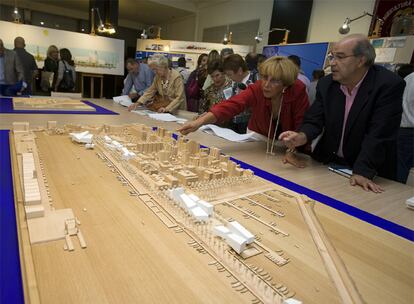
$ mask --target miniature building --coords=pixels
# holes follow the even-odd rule
[[[92,143],[93,134],[90,134],[89,131],[84,131],[86,132],[76,133],[72,133],[68,134],[71,136],[72,141],[74,141],[80,143]]]
[[[47,124],[47,129],[53,129],[57,127],[57,121],[48,121]]]
[[[28,132],[29,130],[29,122],[13,122],[12,124],[14,133],[15,132]]]

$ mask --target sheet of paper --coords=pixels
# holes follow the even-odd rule
[[[182,120],[180,119],[179,119],[173,115],[169,113],[154,113],[152,114],[148,114],[149,117],[158,120],[168,122],[176,122],[178,120]]]
[[[133,103],[128,95],[123,95],[121,96],[117,96],[113,97],[113,101],[119,104],[127,107]]]
[[[212,124],[208,124],[208,125],[203,126],[199,129],[202,130],[210,130],[214,132],[214,134],[227,140],[235,142],[255,141],[258,140],[254,138],[254,133],[240,134],[237,133],[230,129],[218,127],[218,126]]]
[[[154,114],[155,112],[148,110],[144,107],[139,107],[135,110],[134,110],[130,112],[135,113],[141,115],[146,116],[150,114]]]

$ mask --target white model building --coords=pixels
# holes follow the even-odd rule
[[[125,160],[128,160],[133,158],[137,155],[133,152],[129,151],[126,147],[122,147],[121,150],[122,155],[121,158]]]
[[[231,233],[226,235],[226,240],[227,244],[231,247],[239,254],[244,251],[246,247],[247,241],[246,239],[239,235],[234,233]]]
[[[239,254],[245,250],[246,246],[254,241],[254,235],[252,234],[240,224],[235,221],[228,223],[227,227],[222,225],[214,226],[212,230],[214,235],[218,236],[226,240],[226,243]]]
[[[254,241],[254,235],[251,233],[246,229],[239,223],[236,221],[232,221],[234,222],[230,222],[228,225],[229,230],[234,233],[237,234],[246,239],[248,245]]]
[[[22,153],[23,188],[24,194],[23,192],[25,207],[25,211],[27,219],[33,218],[40,217],[44,216],[44,208],[41,204],[41,196],[34,159],[33,153]]]
[[[220,226],[214,226],[213,229],[213,234],[220,237],[224,239],[226,239],[227,234],[231,233],[229,229],[226,227],[222,225],[218,225]]]
[[[111,143],[112,141],[112,140],[109,136],[105,135],[104,138],[105,142],[107,143]]]
[[[171,199],[179,204],[179,206],[187,212],[198,221],[207,221],[209,217],[213,211],[213,206],[207,202],[201,200],[193,194],[189,194],[184,193],[184,189],[180,187],[178,188],[168,189],[168,194]]]
[[[89,131],[84,131],[86,132],[74,133],[69,133],[69,134],[71,137],[72,141],[76,141],[75,142],[88,144],[92,143],[93,134],[89,133]]]

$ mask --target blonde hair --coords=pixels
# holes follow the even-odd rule
[[[160,67],[167,68],[169,67],[169,63],[168,58],[161,54],[155,54],[148,58],[148,65],[154,65]]]
[[[47,50],[47,57],[51,57],[50,54],[52,51],[55,51],[59,53],[59,51],[57,47],[58,46],[52,45],[50,45]]]
[[[261,76],[267,76],[272,78],[276,80],[280,80],[284,86],[288,86],[293,85],[297,77],[299,72],[299,68],[286,57],[278,56],[274,56],[269,58],[262,63],[259,68],[259,72]]]

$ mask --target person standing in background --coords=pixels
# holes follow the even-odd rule
[[[301,61],[298,55],[291,55],[287,57],[289,58],[288,59],[292,61],[299,69],[298,79],[304,83],[307,89],[308,94],[309,93],[310,87],[310,81],[309,79],[304,73],[301,69]]]
[[[58,48],[54,45],[50,45],[48,48],[47,52],[47,56],[44,62],[43,73],[42,71],[41,82],[41,87],[42,91],[49,92],[53,87],[54,89],[56,81],[57,77],[58,69],[59,56],[59,52]]]
[[[199,56],[197,62],[197,68],[193,71],[191,73],[189,77],[185,86],[185,91],[187,103],[187,110],[193,112],[198,112],[199,108],[199,104],[202,94],[202,88],[205,82],[207,75],[207,69],[208,55],[204,53]]]
[[[310,83],[308,95],[309,95],[309,102],[311,106],[316,96],[316,87],[319,79],[325,76],[325,74],[324,70],[314,70],[312,73],[313,79],[311,83]]]
[[[22,93],[26,95],[32,95],[32,89],[33,79],[38,73],[38,68],[34,56],[29,53],[25,50],[25,42],[24,38],[20,37],[16,37],[14,41],[14,50],[19,58],[20,62],[21,62],[24,73],[24,78],[27,85],[26,89]]]
[[[69,50],[65,48],[60,50],[60,57],[61,59],[58,64],[58,75],[56,80],[55,91],[64,92],[71,92],[75,91],[76,83],[76,77],[75,64],[73,60],[72,61],[72,56]]]
[[[15,95],[20,92],[24,89],[24,75],[23,68],[17,55],[14,51],[5,48],[2,40],[0,38],[0,95],[7,96],[11,96]]]
[[[190,72],[187,68],[186,65],[186,61],[185,57],[179,57],[177,61],[178,66],[176,69],[180,74],[182,76],[184,85],[186,84],[190,74]]]
[[[411,168],[414,167],[414,69],[413,65],[407,64],[402,66],[398,69],[397,74],[405,80],[406,86],[403,95],[403,110],[400,127],[398,135],[398,143],[397,147],[398,151],[397,180],[402,183],[406,183]]]

